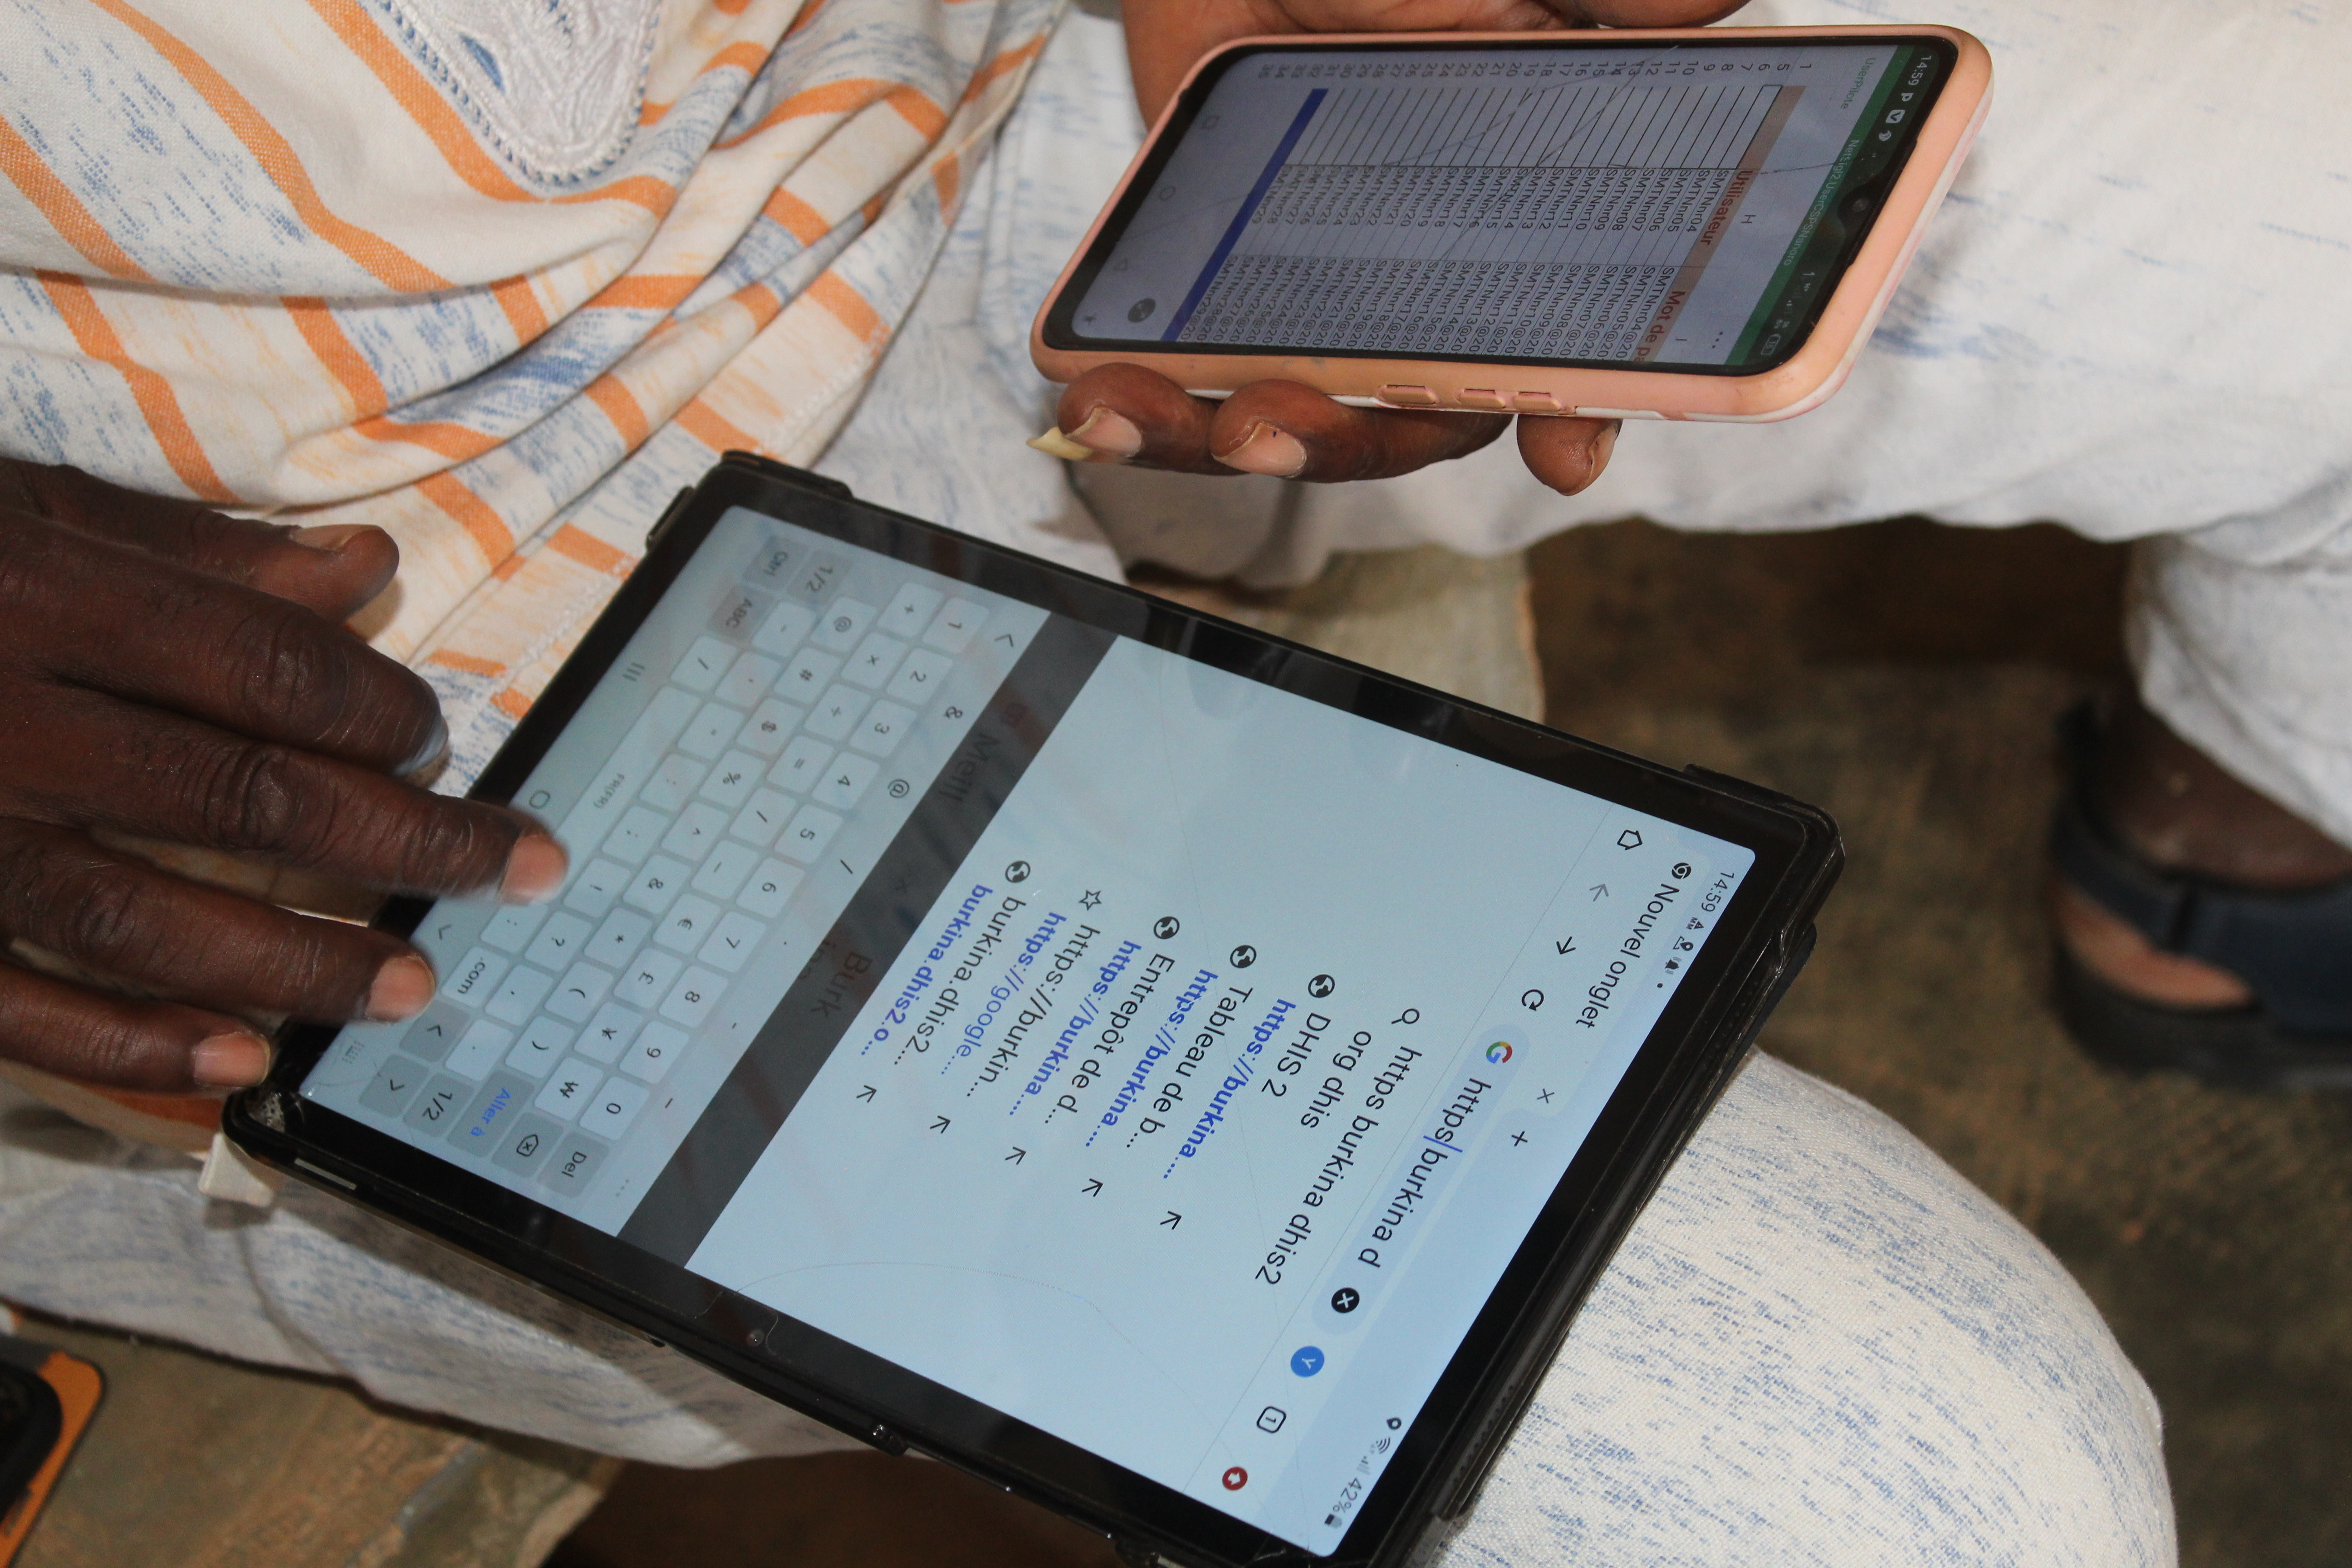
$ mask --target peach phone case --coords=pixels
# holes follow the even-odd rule
[[[1045,377],[1065,384],[1100,363],[1146,364],[1202,396],[1221,397],[1253,381],[1277,378],[1303,383],[1347,403],[1365,405],[1731,422],[1765,422],[1790,417],[1820,405],[1840,386],[1889,301],[1929,219],[1948,190],[1990,103],[1990,57],[1976,37],[1949,26],[1902,26],[1785,28],[1611,29],[1612,41],[1755,38],[1759,40],[1927,36],[1948,40],[1958,51],[1953,69],[1874,226],[1801,350],[1780,366],[1748,376],[1626,369],[1484,363],[1466,360],[1391,359],[1277,353],[1182,353],[1139,346],[1114,351],[1055,349],[1045,342],[1045,321],[1197,76],[1223,53],[1248,47],[1338,46],[1418,41],[1444,47],[1528,39],[1525,33],[1264,37],[1234,41],[1204,57],[1190,72],[1047,298],[1031,331],[1032,359]]]
[[[103,1396],[104,1379],[96,1367],[79,1358],[20,1341],[11,1341],[17,1364],[27,1366],[48,1384],[58,1398],[63,1419],[56,1446],[16,1501],[0,1517],[0,1568],[7,1568],[31,1531]]]

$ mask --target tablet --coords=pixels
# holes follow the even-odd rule
[[[1391,1561],[1469,1491],[1593,1275],[1794,970],[1840,852],[1821,813],[1732,781],[1659,768],[1143,595],[854,500],[839,485],[736,454],[665,516],[643,563],[483,775],[475,793],[538,813],[572,855],[567,885],[541,906],[404,900],[382,917],[435,963],[440,994],[412,1021],[292,1029],[268,1083],[233,1100],[226,1125],[245,1148],[664,1341],[753,1387],[885,1447],[916,1447],[1181,1564]]]

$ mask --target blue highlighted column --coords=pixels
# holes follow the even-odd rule
[[[1307,126],[1328,94],[1324,88],[1311,89],[1299,110],[1163,332],[1162,342],[1175,342],[1212,284]]]

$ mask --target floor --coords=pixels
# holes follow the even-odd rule
[[[537,1562],[594,1502],[615,1462],[551,1443],[494,1436],[380,1407],[341,1383],[266,1370],[124,1335],[37,1319],[23,1323],[23,1337],[95,1363],[105,1382],[104,1398],[13,1568],[509,1568]]]
[[[2122,554],[2045,527],[1995,534],[1904,522],[1778,539],[1676,536],[1639,523],[1590,529],[1549,542],[1531,560],[1537,632],[1554,724],[1664,761],[1703,763],[1824,805],[1844,824],[1852,864],[1822,921],[1820,952],[1765,1035],[1767,1047],[1864,1096],[1900,1119],[2044,1237],[2096,1300],[2164,1405],[2185,1562],[2191,1568],[2302,1568],[2351,1559],[2352,1365],[2352,1100],[2233,1095],[2167,1079],[2129,1080],[2091,1067],[2070,1048],[2047,1006],[2041,844],[2057,781],[2051,723],[2078,696],[2118,678]],[[680,1561],[773,1564],[1100,1564],[1108,1554],[1070,1529],[933,1466],[848,1456],[698,1475],[635,1468],[557,1554],[560,1568],[619,1568]]]
[[[2071,1049],[2049,1008],[2041,844],[2058,783],[2051,721],[2081,693],[2118,678],[2122,553],[2045,527],[2000,534],[1900,522],[1809,536],[1704,539],[1628,523],[1560,537],[1539,550],[1533,572],[1551,722],[1658,759],[1698,761],[1824,805],[1844,826],[1852,863],[1822,922],[1822,949],[1764,1035],[1765,1047],[1886,1109],[2038,1232],[2092,1294],[2163,1405],[2184,1562],[2191,1568],[2300,1568],[2351,1561],[2352,1352],[2352,1100],[2231,1094],[2167,1078],[2134,1081],[2093,1067]]]

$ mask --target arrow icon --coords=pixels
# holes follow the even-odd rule
[[[1172,1230],[1180,1225],[1181,1216],[1175,1211],[1167,1211],[1165,1217],[1159,1224],[1162,1226]]]
[[[1609,890],[1605,883],[1594,885],[1590,890],[1592,894],[1594,902],[1609,895]]]
[[[993,640],[1002,642],[1009,647],[1016,647],[1014,637],[1010,634],[1000,634]]]
[[[1025,1150],[1014,1145],[1011,1154],[1005,1157],[1005,1163],[1020,1163],[1025,1159]]]
[[[1574,952],[1574,942],[1571,938],[1567,940],[1555,942],[1555,947],[1558,953],[1563,956]]]
[[[930,1130],[937,1131],[944,1131],[950,1124],[950,1119],[942,1114],[936,1117]]]
[[[1103,1189],[1103,1182],[1099,1179],[1092,1179],[1082,1190],[1082,1195],[1099,1195]]]
[[[869,1085],[863,1086],[860,1091],[856,1097],[859,1101],[871,1101],[875,1099],[877,1091],[875,1086]]]
[[[446,941],[449,930],[453,922],[445,922],[436,928],[436,940]]]

